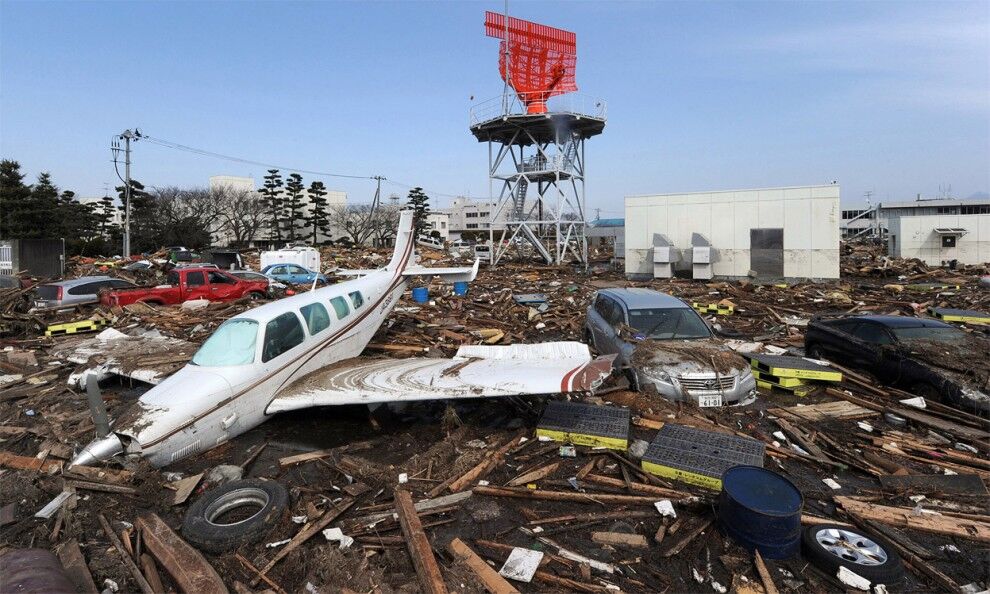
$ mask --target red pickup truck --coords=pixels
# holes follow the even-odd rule
[[[246,296],[252,299],[260,299],[265,297],[268,290],[268,282],[244,280],[214,268],[202,267],[175,268],[167,274],[166,284],[154,287],[140,287],[107,291],[101,293],[100,300],[101,304],[122,306],[137,302],[164,305],[179,304],[189,300],[202,299],[213,301],[226,301],[235,300]]]

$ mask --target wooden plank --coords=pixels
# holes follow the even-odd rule
[[[495,467],[502,459],[508,451],[518,445],[524,435],[520,433],[498,449],[487,454],[477,465],[449,484],[448,487],[451,492],[457,492],[463,490],[471,483],[483,477]]]
[[[154,594],[153,590],[133,560],[127,553],[121,541],[112,528],[104,515],[101,512],[98,516],[102,529],[110,541],[116,549],[133,577],[140,587],[143,594]]]
[[[846,420],[852,420],[876,416],[880,413],[843,400],[809,405],[784,408],[776,408],[768,410],[769,413],[779,416],[793,416],[809,422],[818,422],[831,419]]]
[[[189,497],[195,489],[204,475],[204,473],[201,473],[170,483],[176,490],[173,498],[172,505],[178,505],[184,503]]]
[[[754,564],[763,584],[766,594],[778,594],[779,592],[765,563],[758,549],[754,549]]]
[[[298,464],[312,460],[323,458],[331,456],[335,453],[335,449],[323,449],[284,457],[279,459],[279,463],[280,467],[285,467]]]
[[[99,594],[78,543],[74,538],[56,547],[56,552],[68,578],[76,588],[77,592],[84,594]]]
[[[166,590],[162,582],[154,560],[150,555],[144,553],[140,555],[141,568],[143,573],[155,592],[164,594]]]
[[[343,501],[331,510],[325,511],[323,515],[318,519],[308,524],[291,539],[290,543],[283,547],[265,567],[258,571],[258,576],[253,579],[251,583],[252,587],[256,585],[265,575],[276,564],[293,550],[324,529],[328,524],[336,519],[355,503],[355,498]]]
[[[472,489],[475,494],[492,496],[578,502],[588,504],[623,504],[652,506],[656,500],[656,497],[628,495],[622,495],[558,491],[532,490],[521,488],[497,487],[483,487],[479,486]]]
[[[175,581],[181,591],[202,594],[229,594],[223,581],[211,564],[207,562],[201,553],[183,540],[157,515],[149,512],[138,517],[135,526],[142,531],[143,542],[148,551],[162,565]]]
[[[519,591],[479,557],[468,545],[458,538],[454,538],[448,545],[449,552],[458,560],[465,564],[476,576],[488,592],[492,594],[519,594]]]
[[[912,509],[887,506],[869,503],[845,496],[835,496],[835,501],[849,513],[863,520],[870,520],[905,528],[958,537],[984,543],[990,542],[990,516],[986,516],[987,521],[973,520],[947,516],[914,515]]]
[[[62,468],[63,462],[55,460],[48,461],[34,457],[22,456],[5,451],[0,451],[0,466],[16,469],[38,472],[51,473],[56,471]]]
[[[73,487],[77,489],[85,490],[106,492],[133,495],[137,495],[137,489],[120,485],[105,483],[101,483],[86,481],[65,480],[65,487]]]
[[[533,482],[542,479],[551,474],[560,466],[561,462],[558,461],[533,470],[519,476],[511,480],[507,484],[507,486],[518,486]]]
[[[64,471],[63,476],[67,478],[77,478],[82,480],[103,483],[119,484],[132,483],[134,478],[134,473],[130,471],[113,469],[100,467],[80,466],[72,466]]]
[[[403,534],[406,538],[406,543],[423,591],[429,594],[446,594],[447,590],[431,547],[415,509],[411,494],[405,490],[397,490],[394,495],[396,508]]]
[[[714,520],[709,517],[697,522],[691,529],[686,531],[669,549],[661,554],[662,557],[667,558],[677,554],[687,546],[696,537],[707,529]],[[671,533],[677,531],[672,528]]]
[[[635,492],[660,496],[661,497],[675,499],[686,499],[694,496],[689,493],[637,482],[631,482],[627,484],[626,481],[600,475],[589,474],[584,477],[584,481],[620,488],[629,488]]]
[[[638,534],[634,534],[614,532],[592,532],[592,541],[599,544],[603,544],[615,546],[623,546],[637,548],[648,548],[648,542],[645,536]]]

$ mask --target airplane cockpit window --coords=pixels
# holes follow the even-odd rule
[[[315,335],[330,326],[330,319],[329,314],[324,306],[319,303],[313,303],[300,308],[300,311],[308,327],[310,335]]]
[[[192,359],[193,364],[205,367],[212,367],[246,365],[254,362],[256,348],[256,339],[258,332],[258,323],[252,320],[240,319],[233,319],[224,323],[212,334],[195,354]]]
[[[262,354],[262,362],[266,362],[276,357],[302,343],[305,338],[304,332],[297,316],[291,312],[287,312],[273,319],[267,323]]]
[[[330,302],[334,309],[338,320],[342,319],[349,314],[349,308],[346,302],[342,296],[338,296],[332,298]]]
[[[362,306],[364,302],[363,296],[360,291],[350,292],[349,295],[353,303],[354,309],[358,309]]]

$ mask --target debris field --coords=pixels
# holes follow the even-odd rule
[[[774,376],[773,359],[751,359],[762,380],[755,400],[739,406],[705,408],[667,401],[648,390],[632,392],[623,373],[616,373],[595,392],[570,401],[592,406],[616,432],[549,427],[546,408],[563,396],[416,403],[401,407],[326,407],[280,415],[204,453],[159,469],[133,459],[95,467],[69,467],[68,460],[96,434],[84,387],[71,379],[84,369],[103,365],[102,395],[111,419],[119,418],[150,385],[129,372],[152,367],[166,374],[182,366],[220,323],[258,302],[213,303],[197,308],[134,305],[29,314],[20,306],[27,289],[4,289],[0,370],[0,554],[31,547],[52,550],[77,592],[590,592],[832,592],[863,588],[876,592],[980,592],[990,586],[990,420],[879,382],[869,371],[831,364],[835,379],[807,380]],[[373,357],[452,356],[461,345],[583,340],[586,310],[596,289],[647,286],[695,305],[724,339],[757,353],[802,356],[807,323],[817,314],[879,314],[929,318],[933,307],[988,312],[990,291],[977,282],[986,269],[945,270],[888,258],[869,244],[843,245],[842,282],[763,284],[747,281],[628,281],[602,259],[585,270],[517,262],[482,270],[463,297],[445,285],[431,284],[428,303],[415,303],[407,294],[364,353]],[[873,535],[903,562],[904,575],[883,584],[816,563],[805,552],[778,560],[752,553],[726,530],[719,476],[681,462],[663,438],[680,432],[695,436],[697,447],[743,443],[760,450],[758,465],[787,479],[801,495],[800,526],[833,525]],[[233,484],[257,496],[266,514],[249,535],[227,536],[222,527],[246,520],[233,511],[194,509]],[[382,266],[388,250],[325,249],[324,271]],[[45,337],[48,325],[94,317],[106,320],[95,332]],[[76,261],[71,275],[121,272],[87,261]],[[449,255],[420,248],[423,263],[449,266]],[[962,358],[985,361],[987,353],[963,352],[945,365],[958,368]],[[985,341],[988,326],[958,324]],[[153,268],[134,280],[155,283]],[[122,334],[100,343],[101,332]]]

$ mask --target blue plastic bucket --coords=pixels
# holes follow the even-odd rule
[[[429,289],[426,287],[417,287],[412,289],[412,298],[415,302],[420,303],[427,303],[429,300]]]
[[[781,475],[757,466],[736,466],[723,473],[718,512],[718,522],[721,530],[750,552],[757,548],[763,557],[774,559],[790,558],[799,552],[801,537],[801,514],[803,506],[803,496],[794,484]]]
[[[459,296],[465,296],[468,292],[468,282],[464,281],[458,281],[453,283],[453,291],[454,295]]]

